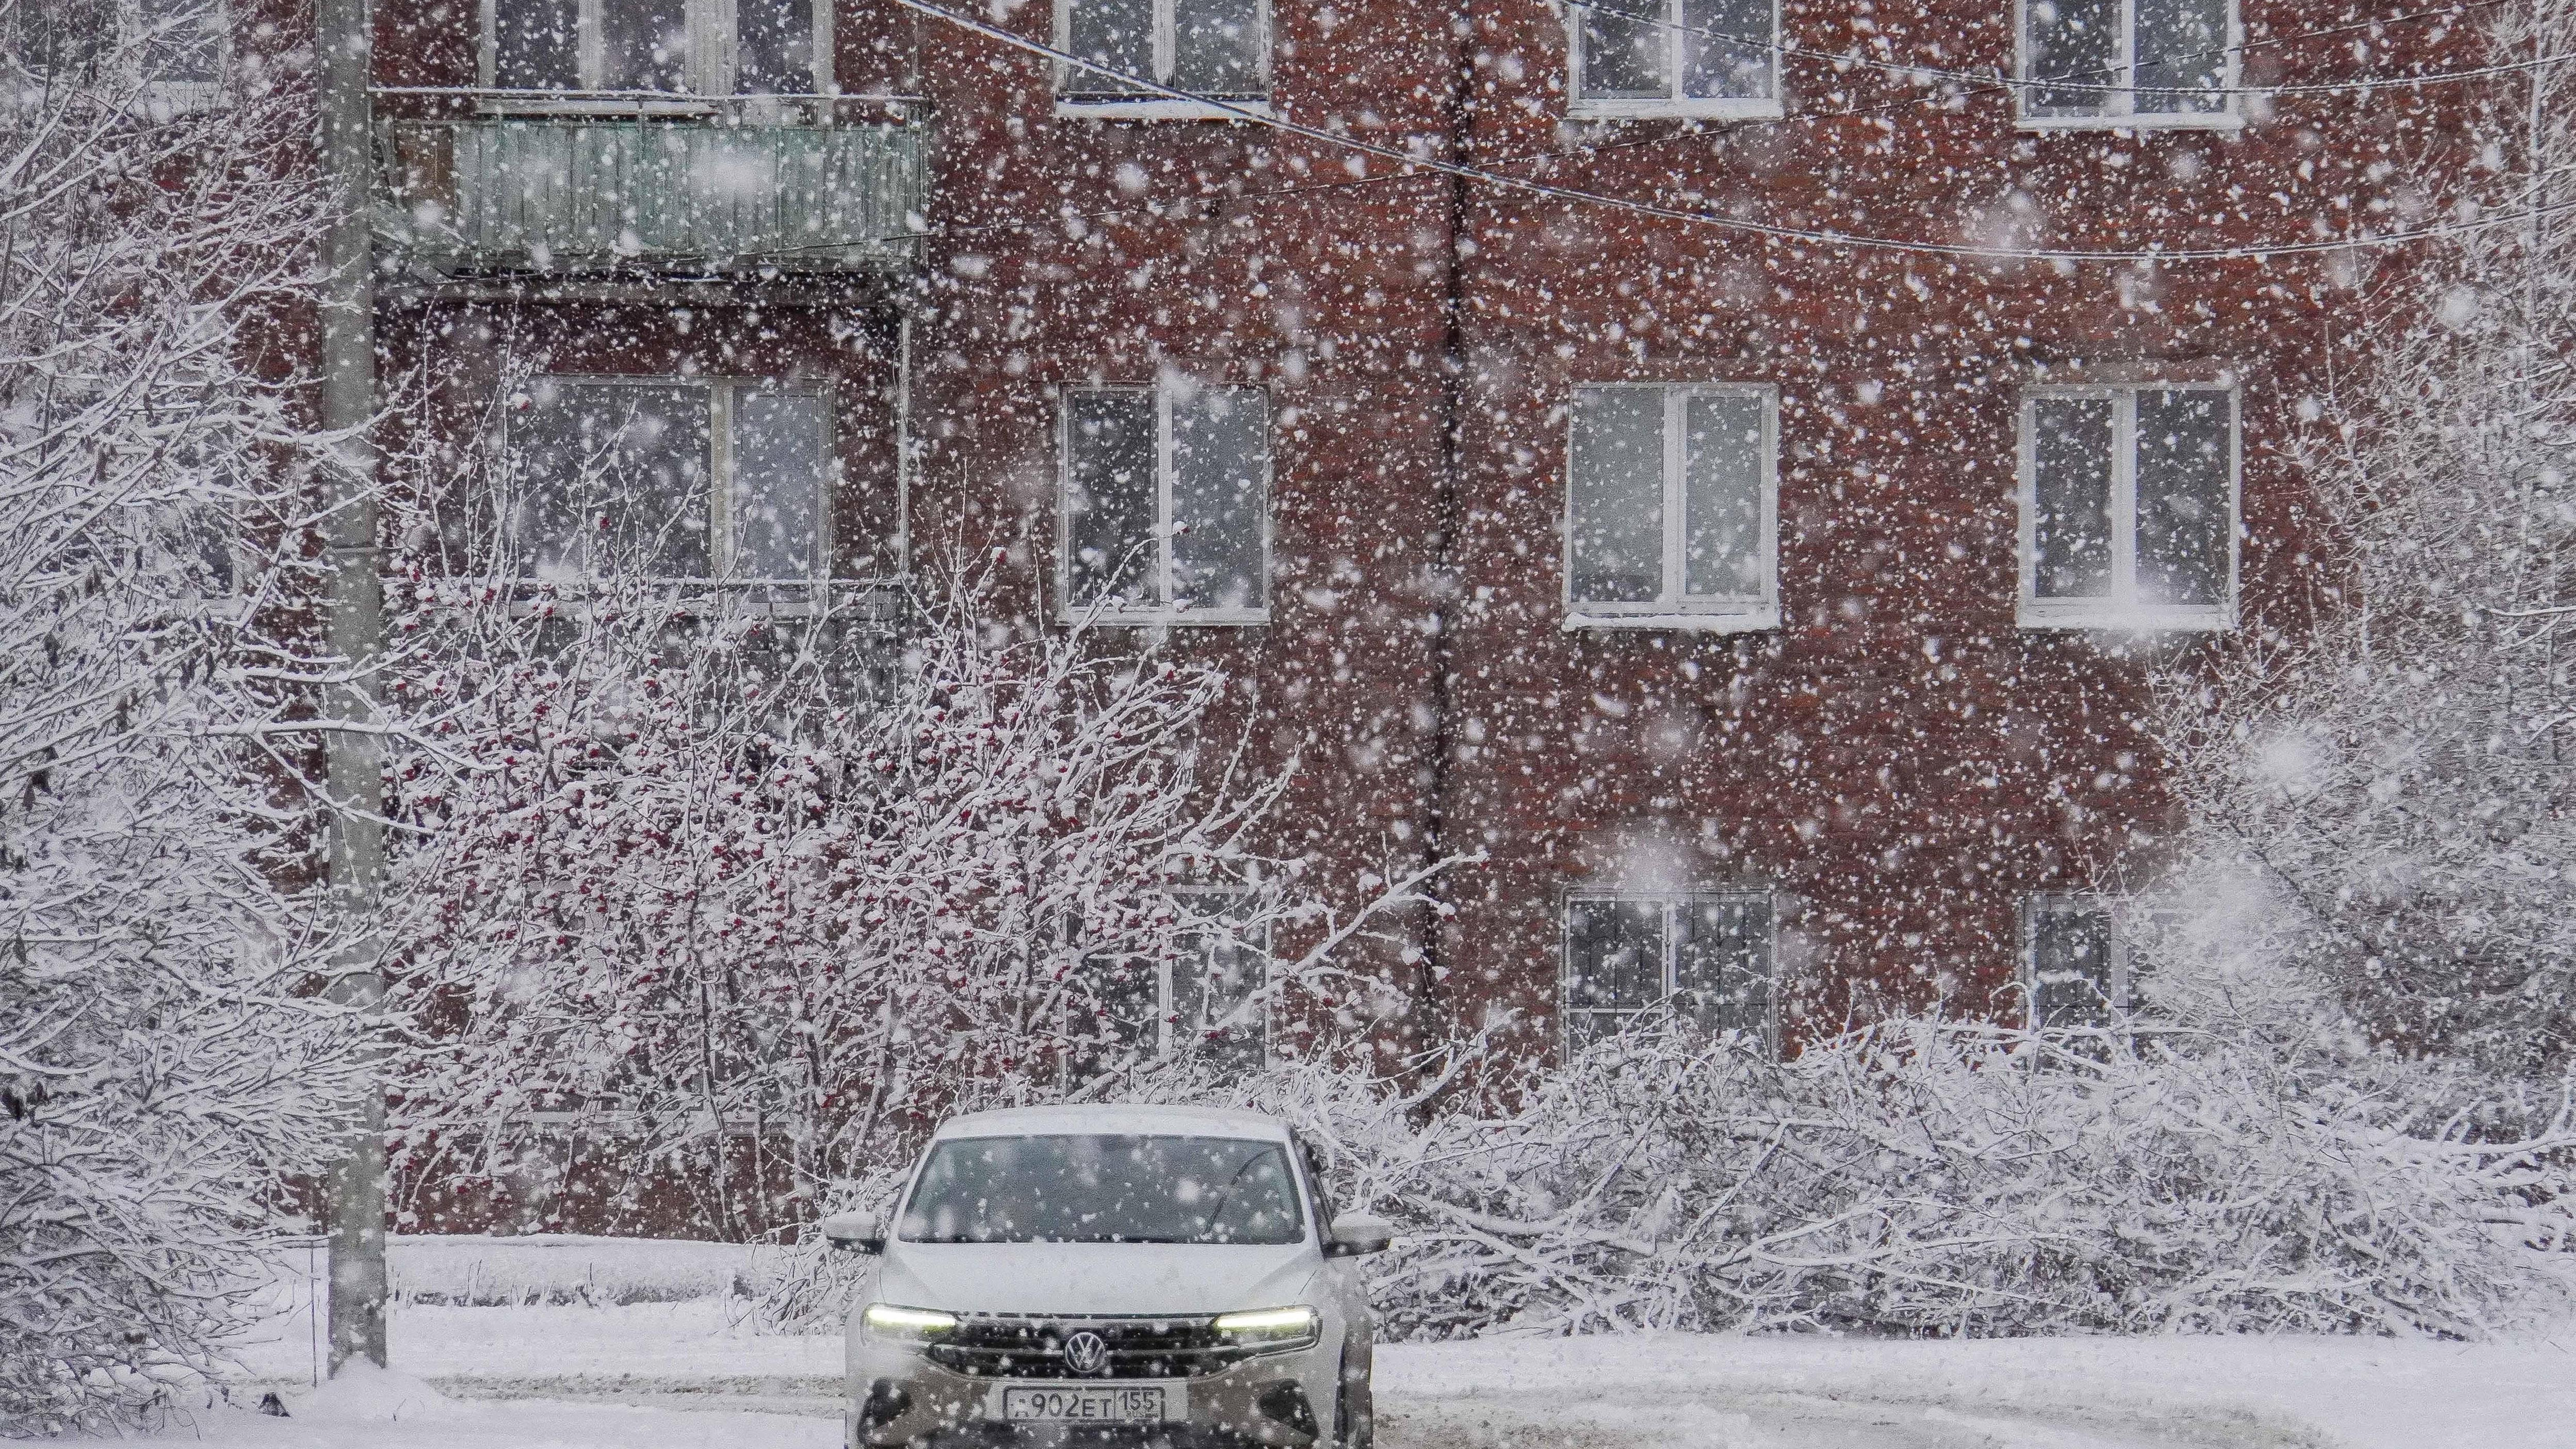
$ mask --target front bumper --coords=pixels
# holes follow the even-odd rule
[[[1184,1386],[1184,1417],[1153,1424],[1089,1425],[1037,1425],[1002,1422],[991,1417],[997,1384],[1023,1382],[1061,1389],[1066,1380],[1007,1380],[955,1372],[914,1353],[873,1351],[854,1364],[845,1436],[852,1449],[924,1446],[928,1449],[1251,1449],[1305,1449],[1331,1436],[1339,1357],[1324,1343],[1311,1347],[1246,1359],[1211,1373],[1175,1380],[1094,1379],[1096,1385],[1175,1381]]]

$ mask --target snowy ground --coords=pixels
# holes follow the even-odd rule
[[[1668,1336],[1384,1346],[1379,1361],[1380,1442],[1387,1449],[2302,1449],[2576,1449],[2576,1330],[2508,1346],[2327,1339],[2032,1340],[1938,1343]],[[393,1315],[394,1375],[311,1390],[313,1325],[290,1309],[251,1358],[262,1385],[280,1388],[291,1417],[209,1406],[152,1441],[270,1449],[828,1449],[838,1443],[839,1339],[759,1334],[740,1297],[675,1297],[675,1301],[493,1307],[404,1302]],[[603,1281],[603,1271],[551,1257],[522,1273],[528,1282]],[[673,1244],[669,1261],[697,1281],[724,1282],[732,1267]],[[415,1264],[412,1285],[462,1281],[450,1266],[424,1275]]]

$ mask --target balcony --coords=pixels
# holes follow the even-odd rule
[[[909,123],[779,124],[715,115],[638,114],[620,117],[537,115],[385,120],[379,128],[378,234],[412,263],[445,276],[482,274],[724,276],[890,272],[909,265],[922,208],[922,129]]]

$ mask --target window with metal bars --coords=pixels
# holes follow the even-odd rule
[[[2033,1030],[2100,1029],[2111,1025],[2134,1007],[2132,971],[2121,902],[2099,895],[2035,895],[2026,900],[2023,911],[2022,986],[2027,993],[2029,1022]]]
[[[1623,1030],[1646,1013],[1668,1004],[1677,1016],[1705,1030],[1742,1033],[1770,1045],[1776,1042],[1772,898],[1762,891],[1676,895],[1580,895],[1566,903],[1562,996],[1568,1047],[1577,1050]]]

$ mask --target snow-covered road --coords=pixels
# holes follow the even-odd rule
[[[2561,1449],[2576,1449],[2576,1354],[2548,1340],[2501,1346],[2306,1338],[1922,1342],[1665,1336],[1386,1346],[1378,1364],[1384,1449]],[[317,1398],[288,1389],[289,1418],[213,1408],[152,1441],[277,1449],[829,1449],[837,1443],[837,1339],[757,1334],[720,1300],[615,1307],[407,1308],[395,1320],[396,1376],[336,1385]],[[283,1383],[308,1340],[284,1331],[257,1365]]]

